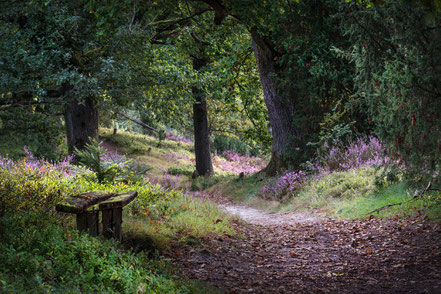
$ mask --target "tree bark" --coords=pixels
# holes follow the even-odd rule
[[[292,168],[296,168],[299,162],[291,156],[286,156],[291,153],[295,153],[291,150],[298,148],[298,132],[293,125],[293,117],[295,106],[292,99],[283,98],[281,89],[277,89],[274,79],[277,75],[279,70],[274,59],[275,55],[269,46],[255,33],[251,32],[253,39],[253,46],[264,95],[264,99],[268,112],[273,140],[272,145],[272,154],[271,159],[267,167],[263,170],[266,174],[271,176],[276,174],[279,170]]]
[[[76,148],[83,149],[85,145],[90,143],[90,138],[97,138],[98,128],[98,112],[95,104],[92,98],[87,97],[82,104],[76,99],[74,99],[67,105],[65,113],[65,122],[67,138],[69,152],[71,155]]]
[[[209,129],[208,124],[208,119],[205,93],[197,87],[193,87],[192,91],[194,99],[193,106],[194,135],[195,147],[196,169],[198,175],[207,177],[213,174],[213,169],[210,151]],[[193,56],[193,67],[195,70],[199,70],[206,65],[207,61]]]

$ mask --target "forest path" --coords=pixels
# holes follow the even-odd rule
[[[281,225],[296,224],[302,223],[303,224],[311,224],[320,222],[324,220],[323,218],[317,216],[307,212],[293,213],[266,213],[260,210],[243,205],[225,204],[219,206],[225,211],[240,218],[241,219],[250,224],[261,226]]]
[[[220,203],[221,207],[247,221],[234,221],[233,225],[242,238],[229,236],[215,237],[205,240],[199,248],[189,247],[176,248],[167,254],[182,270],[182,276],[204,282],[230,293],[441,293],[441,229],[439,225],[417,220],[393,220],[385,221],[372,218],[368,220],[352,221],[344,221],[320,218],[307,213],[296,214],[290,213],[267,214],[249,207],[227,203]]]

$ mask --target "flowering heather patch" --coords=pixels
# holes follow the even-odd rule
[[[233,150],[226,150],[220,155],[223,156],[225,158],[230,161],[238,161],[238,162],[242,161],[242,157],[239,155]],[[249,158],[248,156],[244,156],[244,159]]]
[[[216,168],[221,170],[225,172],[229,172],[237,174],[243,173],[246,174],[250,174],[255,173],[261,170],[265,167],[266,163],[263,159],[256,157],[251,157],[247,155],[239,156],[235,151],[231,150],[227,150],[222,153],[222,155],[226,160],[215,155],[213,157],[213,163]]]
[[[67,158],[57,162],[49,162],[42,159],[38,159],[25,148],[26,157],[20,160],[14,161],[5,157],[0,157],[0,214],[7,212],[13,212],[23,210],[31,210],[38,209],[51,210],[56,202],[62,198],[64,193],[61,192],[62,183],[73,178],[75,173],[69,165],[71,158]]]
[[[67,173],[65,175],[73,175],[74,171],[73,167],[70,165],[73,158],[73,156],[66,157],[59,161],[48,161],[44,159],[35,157],[25,146],[24,149],[26,156],[21,160],[14,161],[6,156],[4,157],[0,155],[0,169],[15,169],[18,167],[22,168],[32,173],[47,174],[54,171]]]
[[[179,184],[181,177],[182,179],[181,175],[170,175],[167,170],[163,169],[163,174],[162,176],[158,176],[150,177],[147,179],[152,184],[161,186],[164,190],[178,190],[179,188]]]
[[[263,198],[268,199],[275,198],[281,201],[285,195],[291,195],[298,192],[304,184],[306,180],[306,175],[301,171],[289,171],[282,176],[275,179],[277,180],[272,179],[265,184],[261,189],[260,193]]]
[[[174,134],[169,133],[166,138],[166,139],[178,142],[181,142],[189,144],[193,143],[192,141],[188,139],[184,136],[172,135]]]
[[[125,157],[123,156],[118,154],[118,153],[106,150],[104,150],[102,155],[100,159],[101,161],[108,162],[123,164],[124,163],[127,161]]]
[[[379,166],[389,162],[390,158],[386,154],[384,145],[380,142],[378,138],[370,136],[365,139],[359,138],[352,142],[346,147],[341,144],[333,145],[320,160],[320,163],[316,164],[316,168],[319,174],[327,174],[333,171],[343,171],[361,167]],[[326,143],[323,149],[329,148]]]
[[[10,159],[6,156],[7,157],[4,157],[0,155],[0,169],[8,169],[13,165],[14,161]]]

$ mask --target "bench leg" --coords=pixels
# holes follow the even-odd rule
[[[94,237],[98,236],[99,232],[99,211],[88,211],[86,212],[77,214],[76,220],[77,222],[77,229],[81,232],[88,231],[90,235]]]
[[[107,238],[113,238],[121,242],[122,238],[121,230],[122,220],[122,208],[115,208],[113,209],[103,210],[102,213],[103,235]]]

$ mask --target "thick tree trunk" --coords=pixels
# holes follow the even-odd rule
[[[197,87],[193,87],[192,91],[194,99],[193,108],[194,132],[196,167],[197,174],[201,176],[209,176],[213,174],[213,169],[210,151],[209,129],[208,124],[208,119],[205,94]],[[193,67],[196,71],[206,65],[206,60],[193,57]]]
[[[268,46],[261,41],[257,43],[253,38],[253,46],[263,90],[265,104],[267,106],[273,140],[272,147],[272,154],[271,159],[268,165],[263,171],[268,175],[273,175],[279,170],[287,168],[296,168],[298,163],[295,158],[286,155],[296,153],[292,150],[298,148],[297,137],[298,139],[298,133],[293,125],[294,102],[283,97],[280,89],[278,89],[273,79],[277,74],[278,70],[274,60],[275,56]]]
[[[83,103],[79,103],[77,99],[73,99],[67,106],[65,114],[65,121],[67,138],[69,153],[72,154],[75,148],[83,149],[86,144],[90,143],[90,138],[96,138],[98,131],[98,112],[92,98],[86,98]]]
[[[285,168],[297,168],[300,161],[292,156],[299,147],[299,134],[293,125],[293,117],[295,106],[294,102],[283,98],[281,94],[283,89],[278,89],[272,77],[277,76],[278,70],[276,63],[274,59],[276,57],[272,45],[260,35],[256,28],[250,28],[249,31],[253,40],[253,46],[262,85],[264,94],[264,98],[268,111],[273,140],[272,149],[272,156],[268,165],[263,171],[268,175],[273,175],[278,171]],[[213,0],[200,0],[212,7],[215,12],[214,22],[218,25],[229,15],[233,15],[221,1]]]

